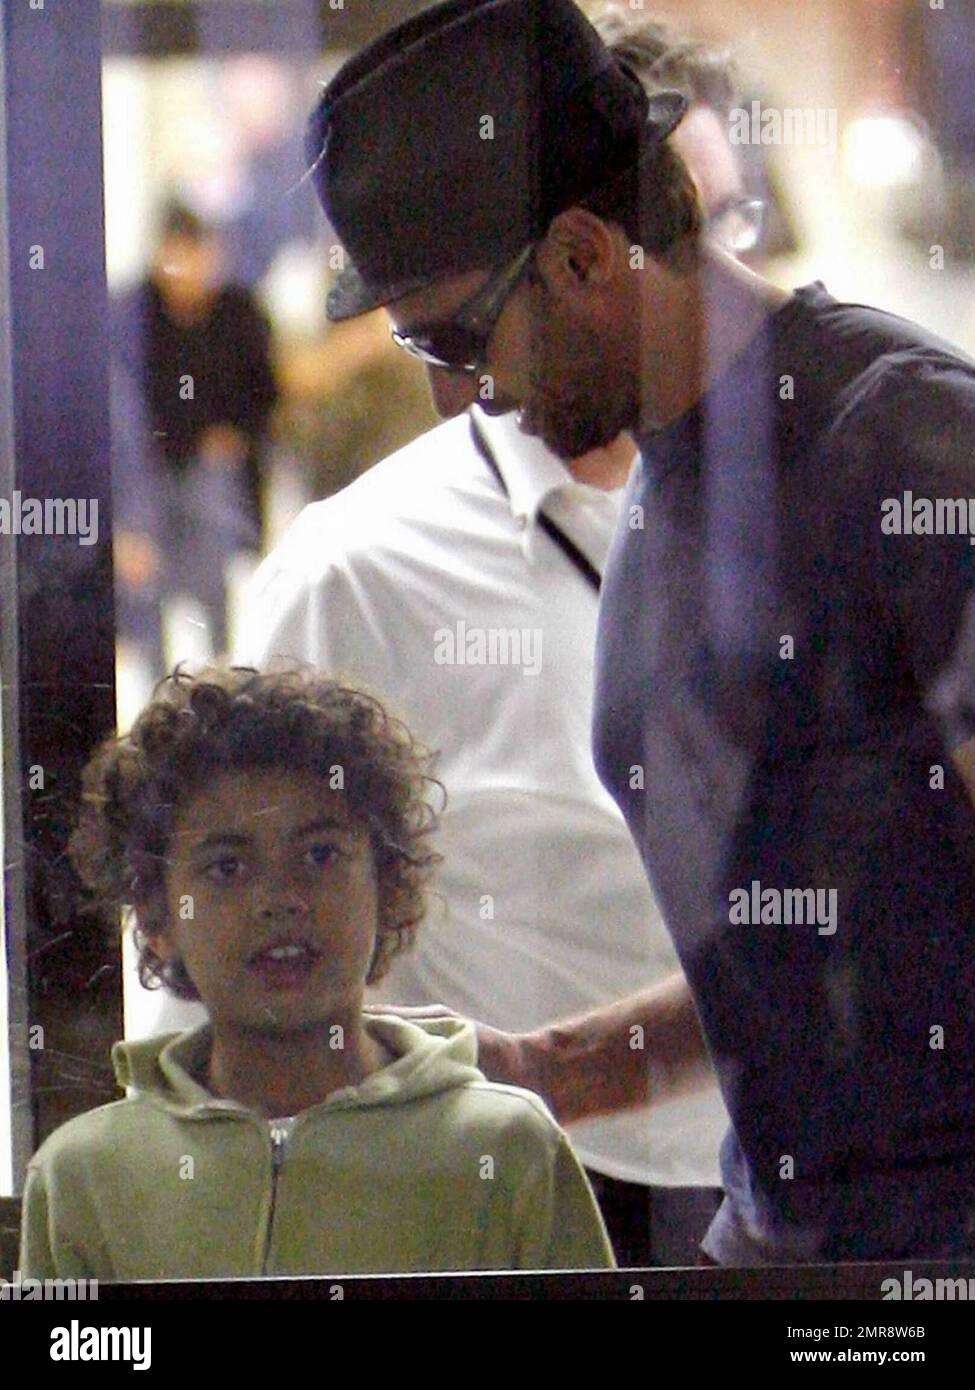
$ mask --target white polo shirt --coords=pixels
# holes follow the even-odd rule
[[[259,666],[274,656],[296,657],[374,692],[439,754],[436,769],[449,795],[437,847],[445,857],[413,949],[399,957],[373,996],[392,1003],[441,1003],[503,1030],[522,1031],[610,1002],[663,979],[680,968],[622,817],[595,774],[591,753],[592,681],[597,598],[595,590],[537,523],[541,505],[600,569],[618,515],[620,496],[577,483],[544,444],[519,432],[513,415],[493,419],[474,409],[508,490],[508,498],[474,445],[466,414],[442,424],[373,468],[337,495],[307,507],[257,573],[244,608],[236,659]],[[718,1184],[717,1149],[728,1122],[716,1088],[688,1100],[573,1125],[568,1132],[585,1165],[612,1177],[654,1185]]]

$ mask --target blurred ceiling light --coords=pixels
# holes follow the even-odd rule
[[[325,259],[323,246],[293,240],[280,249],[262,280],[260,290],[261,300],[277,329],[285,335],[310,336],[320,334],[325,326],[324,309],[326,290],[324,271]]]
[[[221,91],[224,103],[231,119],[248,145],[264,147],[286,138],[295,124],[295,103],[292,74],[285,64],[277,59],[258,54],[245,54],[229,59],[224,63],[221,74]]]
[[[931,150],[930,141],[919,119],[912,111],[888,111],[868,113],[849,122],[844,131],[842,149],[843,168],[848,178],[866,187],[879,188],[894,188],[911,183],[921,175]]]

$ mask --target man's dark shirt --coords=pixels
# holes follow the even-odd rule
[[[975,363],[915,325],[871,309],[836,302],[817,284],[803,289],[771,317],[765,332],[672,427],[643,439],[608,565],[598,638],[595,737],[597,767],[628,820],[689,979],[732,1121],[721,1155],[727,1199],[704,1245],[722,1263],[970,1254],[975,1245],[975,814],[947,749],[975,733],[975,545],[963,534],[885,534],[885,499],[975,499]],[[805,890],[816,916],[784,918],[785,890]]]

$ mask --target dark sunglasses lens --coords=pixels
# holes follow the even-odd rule
[[[475,369],[482,345],[478,336],[469,330],[453,324],[444,324],[431,327],[405,337],[394,335],[395,341],[413,352],[429,364],[449,369],[470,371]]]
[[[765,205],[761,200],[743,200],[721,210],[710,222],[711,233],[720,246],[734,254],[740,254],[755,248],[761,239],[763,228]]]

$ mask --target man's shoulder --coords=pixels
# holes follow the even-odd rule
[[[966,412],[975,405],[975,360],[962,349],[926,327],[879,307],[831,299],[817,284],[803,293],[812,312],[803,322],[809,335],[808,349],[825,390],[823,401],[827,426],[845,431],[863,425],[909,429],[914,415],[911,409],[901,418],[900,407],[911,399],[924,410],[958,409]]]
[[[468,416],[461,414],[438,424],[371,467],[345,488],[313,507],[350,511],[367,505],[374,508],[380,502],[387,513],[402,511],[421,514],[444,491],[459,494],[469,491],[475,483],[482,483],[488,476],[475,445]]]
[[[919,442],[957,435],[957,444],[967,447],[975,421],[975,362],[945,346],[919,344],[880,353],[851,380],[837,398],[828,432],[845,447],[856,436],[865,444],[872,440],[885,449],[907,453]]]
[[[475,525],[484,501],[495,487],[475,448],[467,417],[461,415],[436,426],[372,467],[337,493],[306,506],[273,552],[278,562],[322,571],[353,557],[375,557],[389,549],[408,544],[408,539],[420,527],[428,538],[463,530],[466,519]]]

